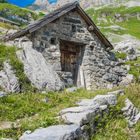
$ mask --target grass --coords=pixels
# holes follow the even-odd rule
[[[16,70],[15,73],[16,75],[19,79],[19,83],[21,87],[21,90],[22,92],[27,91],[31,91],[35,90],[31,85],[30,81],[28,79],[24,73],[24,70],[23,65],[19,60],[16,55],[16,51],[19,50],[15,47],[8,47],[2,44],[0,44],[0,70],[4,69],[3,68],[3,62],[7,60],[9,61],[14,70]]]
[[[99,131],[94,135],[92,139],[95,140],[130,140],[134,139],[135,140],[139,140],[140,138],[140,120],[133,128],[129,128],[128,125],[128,124],[122,113],[120,110],[123,106],[124,99],[127,97],[128,98],[133,102],[136,107],[140,110],[140,84],[133,84],[128,87],[125,88],[125,95],[120,98],[118,103],[117,107],[113,108],[112,113],[111,115],[107,115],[102,121],[100,124]]]
[[[0,22],[0,27],[7,29],[13,29],[15,27],[7,23]]]
[[[7,96],[9,97],[0,98],[0,113],[1,113],[0,117],[0,121],[11,121],[13,122],[19,119],[20,119],[20,127],[18,128],[8,129],[4,130],[0,130],[0,137],[9,137],[16,138],[20,136],[24,131],[29,130],[33,130],[40,127],[46,127],[55,124],[59,124],[60,122],[55,118],[58,114],[59,111],[63,109],[68,107],[75,106],[75,103],[80,100],[84,98],[93,98],[95,95],[100,94],[104,94],[108,91],[106,90],[101,90],[93,92],[94,91],[87,91],[83,89],[79,89],[77,92],[71,93],[63,92],[59,93],[48,93],[47,95],[36,93],[30,93],[14,94]],[[46,103],[42,101],[42,99],[46,99],[47,97],[48,102]]]
[[[139,82],[138,77],[139,79],[140,73],[140,65],[139,67],[140,61],[140,57],[138,57],[137,60],[131,61],[129,61],[124,64],[129,65],[130,65],[130,68],[129,73],[134,75],[134,76],[136,80],[136,82]]]
[[[116,58],[121,59],[126,59],[127,55],[128,54],[124,53],[116,52],[115,54]]]
[[[102,22],[100,24],[101,27],[105,27],[110,26],[113,24],[119,25],[120,26],[126,29],[127,30],[118,30],[118,31],[111,29],[107,29],[101,28],[101,30],[103,33],[107,33],[110,32],[115,33],[120,35],[125,34],[129,34],[134,36],[138,38],[139,40],[140,38],[140,34],[139,21],[136,16],[137,13],[140,13],[140,7],[136,6],[137,7],[133,7],[127,8],[123,6],[117,7],[111,7],[107,6],[97,10],[93,9],[93,8],[86,11],[88,14],[97,25],[99,23],[98,18],[103,16],[101,15],[105,14],[106,16],[107,17],[103,17],[108,21],[106,23]],[[119,22],[115,21],[114,17],[116,13],[121,15],[121,17],[125,17],[127,13],[128,14],[131,16],[127,18],[129,19],[127,20],[122,21],[124,22]],[[110,22],[111,21],[113,22]]]
[[[69,107],[76,106],[76,102],[82,99],[87,98],[92,98],[99,94],[104,94],[108,92],[108,90],[86,91],[88,90],[80,89],[78,91],[71,93],[67,93],[66,91],[60,92],[54,92],[56,93],[51,92],[47,94],[34,93],[30,93],[12,94],[6,97],[2,98],[0,98],[0,122],[7,121],[15,122],[17,119],[20,125],[18,128],[14,128],[14,127],[10,129],[0,130],[0,137],[10,137],[16,139],[16,138],[21,136],[25,131],[30,130],[32,131],[37,128],[42,127],[47,127],[51,125],[64,123],[59,121],[58,121],[56,117],[58,115],[59,111],[65,108]],[[128,128],[128,125],[125,119],[120,110],[124,105],[124,101],[125,97],[128,97],[135,105],[140,111],[140,85],[138,84],[133,84],[126,88],[125,89],[126,95],[119,97],[118,104],[116,107],[111,107],[111,111],[112,110],[110,114],[105,116],[99,124],[97,133],[93,136],[93,140],[112,140],[110,139],[117,140],[126,140],[131,139],[132,135],[136,137],[140,137],[140,123],[139,123],[134,127],[132,129]],[[47,102],[46,103],[42,100],[47,98]]]
[[[11,17],[16,16],[17,16],[23,19],[28,20],[29,20],[30,17],[28,16],[31,15],[31,18],[35,20],[39,18],[39,16],[34,12],[25,8],[21,8],[17,6],[7,3],[1,3],[0,6],[0,16],[10,19],[13,21],[20,23],[22,25],[23,23],[18,20],[16,20]]]

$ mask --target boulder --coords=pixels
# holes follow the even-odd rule
[[[36,129],[33,133],[29,134],[24,133],[23,136],[21,136],[19,140],[71,140],[78,139],[80,136],[81,131],[78,125],[54,125],[56,126],[51,126],[47,128],[44,128]]]
[[[122,77],[122,81],[118,84],[122,86],[127,86],[132,83],[134,82],[134,76],[131,74],[127,74],[126,77]]]
[[[53,69],[51,65],[47,63],[45,59],[41,53],[32,48],[32,42],[28,41],[24,41],[26,42],[22,42],[22,50],[19,50],[17,53],[18,58],[19,58],[24,65],[24,71],[26,75],[33,85],[40,90],[44,90],[51,91],[60,90],[64,88],[64,85],[61,81],[58,75]]]
[[[0,71],[0,87],[1,87],[7,92],[18,92],[20,91],[20,87],[18,79],[16,76],[14,71],[8,61],[6,61],[4,62],[4,66],[3,70]]]

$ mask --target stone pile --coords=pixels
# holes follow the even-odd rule
[[[81,139],[85,140],[89,140],[96,130],[97,122],[96,117],[99,117],[99,121],[100,120],[104,117],[104,113],[109,113],[109,106],[112,105],[112,106],[116,105],[117,101],[117,96],[115,95],[122,94],[123,94],[123,91],[118,90],[118,91],[110,93],[107,95],[97,95],[95,98],[91,99],[84,99],[76,104],[79,106],[65,109],[64,108],[61,112],[60,110],[60,114],[59,118],[64,121],[65,124],[63,125],[59,125],[51,126],[47,128],[40,128],[34,131],[33,133],[29,132],[25,132],[20,138],[20,140],[81,140]]]

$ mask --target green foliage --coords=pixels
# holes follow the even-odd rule
[[[30,82],[24,73],[24,70],[23,65],[19,60],[16,55],[17,48],[15,47],[8,47],[2,44],[0,44],[0,70],[4,69],[3,68],[3,62],[7,60],[9,60],[11,65],[12,65],[13,69],[15,69],[15,73],[18,78],[19,78],[19,82],[21,86],[21,90],[24,92],[25,91],[32,91],[36,90],[32,87]]]
[[[123,52],[119,53],[121,52],[116,52],[115,54],[118,59],[126,59],[127,55],[126,53],[121,53]]]
[[[7,29],[12,29],[15,28],[11,25],[7,23],[0,22],[0,27]],[[0,31],[0,33],[1,33],[1,32]]]
[[[0,6],[0,16],[5,17],[3,18],[8,18],[9,20],[9,17],[16,16],[18,16],[23,19],[28,20],[30,19],[28,18],[31,18],[35,20],[39,18],[39,16],[34,12],[30,10],[23,8],[21,8],[17,6],[7,3],[1,3]],[[10,18],[12,19],[10,20],[20,23],[22,25],[24,24],[18,20]],[[29,17],[29,13],[31,16],[32,17]]]
[[[138,82],[138,78],[140,75],[140,65],[139,67],[140,61],[140,57],[138,58],[136,59],[138,60],[130,61],[129,61],[124,64],[130,65],[130,68],[129,73],[134,75],[136,80],[136,82]]]

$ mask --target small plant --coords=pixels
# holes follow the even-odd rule
[[[126,53],[121,53],[123,52],[119,53],[121,52],[116,52],[115,54],[118,59],[126,59],[127,55]]]

